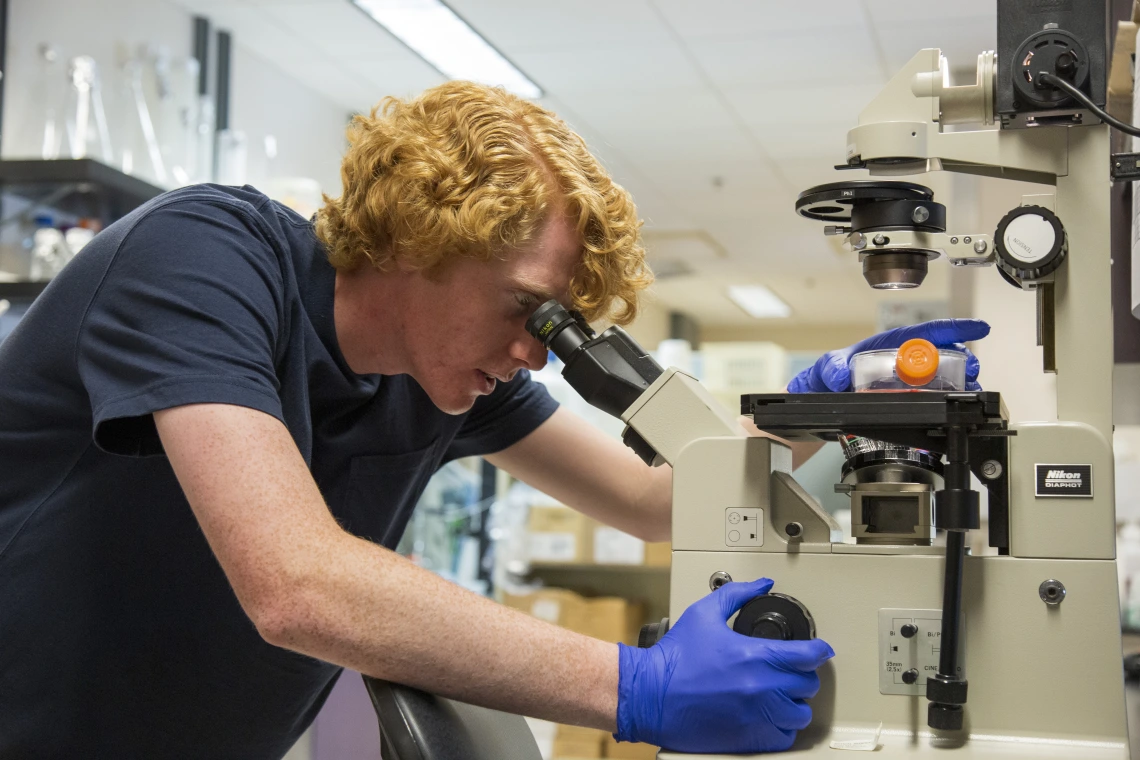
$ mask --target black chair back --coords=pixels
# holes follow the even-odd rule
[[[363,678],[377,714],[380,727],[382,760],[541,760],[541,755],[532,734],[523,717],[476,706],[440,697],[409,687],[369,677]]]

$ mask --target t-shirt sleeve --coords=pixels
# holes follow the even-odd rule
[[[177,201],[146,214],[123,238],[85,315],[77,340],[77,365],[91,402],[94,441],[101,449],[116,454],[143,455],[162,453],[151,413],[164,409],[194,403],[224,403],[253,408],[282,419],[275,355],[284,319],[284,287],[281,265],[270,235],[254,218],[254,212],[238,205],[202,200]]]
[[[551,416],[558,406],[542,384],[533,380],[528,371],[521,369],[509,383],[499,383],[493,393],[479,398],[465,419],[458,433],[447,450],[444,461],[470,456],[491,454],[507,448],[531,433]]]

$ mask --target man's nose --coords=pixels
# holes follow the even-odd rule
[[[536,371],[541,369],[547,364],[547,351],[543,344],[525,332],[521,337],[513,341],[510,348],[510,355],[515,361],[520,362],[527,370]]]

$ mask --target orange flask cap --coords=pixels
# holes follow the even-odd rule
[[[896,355],[896,373],[899,379],[910,386],[921,386],[927,384],[934,378],[938,371],[940,358],[938,350],[931,342],[923,339],[911,339],[901,345]]]

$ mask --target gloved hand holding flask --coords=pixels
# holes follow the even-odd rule
[[[949,348],[965,352],[967,356],[966,367],[966,390],[981,390],[977,380],[980,369],[978,359],[962,344],[983,338],[990,332],[990,326],[982,320],[972,319],[941,319],[915,325],[897,328],[880,333],[846,348],[826,353],[809,368],[798,374],[788,385],[788,393],[844,392],[851,390],[851,359],[855,354],[866,351],[897,348],[909,340],[918,338],[926,340],[938,348]]]
[[[767,593],[773,586],[772,580],[764,578],[748,583],[728,583],[690,606],[659,643],[646,650],[620,645],[617,739],[650,743],[671,751],[711,753],[753,753],[789,749],[799,731],[810,723],[812,712],[806,701],[818,692],[820,684],[816,669],[835,654],[823,640],[782,641],[754,638],[732,631],[727,625],[728,619],[754,597]]]

